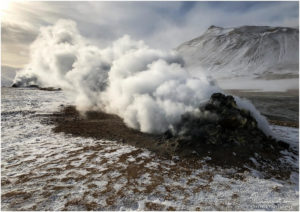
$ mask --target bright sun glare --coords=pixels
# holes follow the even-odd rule
[[[8,11],[11,1],[12,0],[3,0],[1,1],[0,2],[0,9],[1,15],[2,17],[7,9]]]

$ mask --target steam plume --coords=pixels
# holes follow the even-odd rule
[[[161,133],[169,129],[180,120],[182,114],[189,112],[202,116],[198,109],[199,104],[207,101],[213,93],[220,92],[220,88],[204,75],[192,77],[185,68],[183,59],[174,52],[165,52],[150,48],[141,41],[135,41],[126,35],[116,41],[109,47],[102,49],[90,44],[88,40],[79,35],[75,22],[68,20],[60,20],[53,26],[41,28],[40,34],[31,47],[31,60],[24,70],[17,74],[14,83],[19,86],[27,86],[32,84],[60,87],[74,97],[77,109],[81,111],[94,110],[101,110],[119,115],[128,126],[149,133]],[[259,124],[264,130],[268,130],[266,121],[251,104],[239,100],[237,104],[248,109],[257,116]]]

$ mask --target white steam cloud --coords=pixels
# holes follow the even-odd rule
[[[149,133],[161,133],[169,129],[180,120],[182,114],[189,112],[199,112],[198,108],[199,104],[207,101],[214,92],[221,92],[219,88],[205,76],[192,77],[185,68],[183,59],[174,52],[165,52],[150,48],[141,41],[134,41],[127,35],[116,41],[109,47],[101,49],[91,44],[79,34],[75,22],[68,20],[60,20],[53,26],[41,28],[40,34],[31,47],[31,61],[26,68],[17,74],[14,83],[19,86],[27,86],[33,84],[59,87],[74,96],[77,109],[81,111],[94,110],[101,110],[119,115],[128,126]],[[250,103],[240,103],[241,107],[248,107],[253,114],[257,114],[259,126],[268,126],[266,121]]]

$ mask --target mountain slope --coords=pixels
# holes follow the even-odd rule
[[[213,76],[218,79],[230,78],[238,76],[249,76],[257,78],[273,79],[282,78],[291,78],[298,77],[299,55],[299,29],[283,27],[253,26],[244,26],[236,28],[224,28],[211,26],[203,35],[180,45],[177,50],[184,58],[188,66],[195,67],[201,67],[209,72]]]
[[[13,80],[15,76],[18,69],[19,68],[16,68],[8,66],[1,66],[1,86],[11,86],[13,82]]]

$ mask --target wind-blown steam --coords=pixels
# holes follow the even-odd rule
[[[119,115],[128,126],[144,132],[155,133],[161,133],[171,128],[176,122],[180,121],[181,115],[187,112],[191,112],[199,115],[198,107],[200,103],[207,101],[212,94],[221,90],[204,75],[196,78],[189,75],[185,69],[183,59],[174,52],[165,52],[149,48],[144,42],[132,40],[129,36],[125,36],[115,42],[109,47],[102,49],[90,44],[87,40],[80,35],[73,21],[65,20],[60,20],[53,26],[41,28],[40,34],[31,47],[31,60],[24,70],[17,74],[14,83],[19,86],[27,86],[33,84],[37,84],[41,86],[54,86],[59,87],[74,96],[77,108],[82,111],[91,110],[101,110]],[[262,125],[267,125],[265,119],[259,116],[262,121]],[[253,106],[252,111],[256,111]]]

